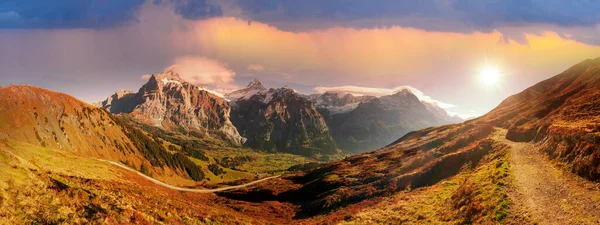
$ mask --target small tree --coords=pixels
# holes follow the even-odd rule
[[[147,167],[145,163],[142,163],[140,167],[140,172],[146,175],[151,176],[152,176],[151,172],[150,171],[148,165]]]

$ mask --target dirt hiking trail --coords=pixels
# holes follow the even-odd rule
[[[600,224],[600,194],[599,185],[576,176],[563,170],[558,168],[538,151],[532,143],[515,142],[505,139],[507,130],[499,130],[493,138],[510,146],[510,160],[509,162],[514,180],[512,185],[509,189],[509,196],[514,202],[516,207],[522,207],[529,212],[532,220],[538,224]]]
[[[237,189],[243,188],[275,178],[280,176],[273,176],[250,182],[245,184],[233,186],[224,187],[213,189],[198,189],[184,188],[178,187],[171,185],[165,183],[148,176],[136,170],[134,170],[126,166],[119,163],[107,160],[97,159],[98,161],[106,162],[119,167],[135,173],[144,178],[158,185],[171,189],[179,191],[187,192],[202,193],[212,193],[224,191],[228,190]]]

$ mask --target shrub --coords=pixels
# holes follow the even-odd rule
[[[248,162],[251,162],[255,160],[255,158],[251,156],[237,156],[235,157],[225,157],[219,160],[217,160],[217,163],[226,168],[235,169],[236,169],[236,167],[240,166]]]
[[[219,165],[215,164],[210,164],[208,167],[208,168],[214,175],[218,176],[222,174],[225,174],[226,173]]]
[[[149,169],[146,165],[145,163],[142,163],[140,167],[140,172],[149,176],[151,176],[151,173]]]

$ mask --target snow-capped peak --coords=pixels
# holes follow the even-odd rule
[[[162,78],[161,81],[165,84],[173,83],[177,84],[181,84],[181,82],[176,80],[171,80],[165,77],[166,78]]]
[[[347,92],[335,91],[330,91],[320,94],[312,95],[310,98],[314,103],[316,107],[321,108],[327,109],[331,115],[336,114],[345,113],[354,110],[361,103],[376,98],[372,96],[356,96],[352,94]]]
[[[264,87],[261,82],[257,79],[255,79],[251,81],[247,86],[247,88],[260,88],[260,87],[264,88]]]
[[[204,86],[200,86],[196,88],[198,88],[198,90],[205,91],[211,94],[224,99],[229,102],[230,100],[227,98],[222,94],[216,91],[212,90],[209,89]]]
[[[172,70],[167,70],[159,74],[153,74],[151,79],[155,79],[158,82],[165,84],[173,83],[178,84],[186,83],[186,81],[181,78],[177,73]]]
[[[411,90],[407,89],[402,89],[397,91],[392,95],[401,96],[407,96],[414,95],[414,94]]]
[[[242,99],[249,99],[253,96],[259,93],[263,92],[267,90],[262,84],[261,82],[256,79],[255,79],[249,83],[246,88],[240,89],[229,93],[225,95],[227,98],[233,100],[231,101],[236,101]]]

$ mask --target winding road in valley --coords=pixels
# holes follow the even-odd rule
[[[533,221],[539,224],[600,224],[600,189],[599,185],[583,179],[563,170],[558,168],[551,162],[539,151],[535,147],[533,143],[513,142],[506,139],[506,130],[502,130],[496,133],[495,139],[510,146],[510,158],[509,162],[514,178],[509,195],[516,207],[522,208],[528,211]]]
[[[201,189],[183,188],[170,185],[155,179],[144,174],[119,163],[107,160],[97,159],[100,161],[112,164],[119,167],[135,173],[154,183],[163,187],[179,191],[187,192],[202,193],[213,193],[218,192],[235,189],[243,188],[275,178],[279,177],[281,175],[268,177],[262,179],[250,182],[245,184],[233,186],[224,187],[213,189]]]

